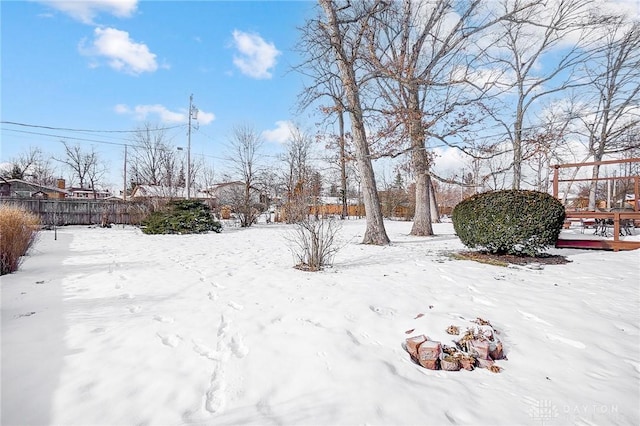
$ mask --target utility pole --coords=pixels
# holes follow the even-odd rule
[[[124,163],[123,172],[124,176],[123,195],[123,201],[126,201],[127,181],[127,146],[125,143],[124,150]]]
[[[187,183],[186,181],[187,189],[187,199],[190,199],[191,177],[191,167],[190,156],[191,134],[191,130],[192,108],[193,94],[191,94],[189,99],[188,122],[188,135],[187,158]]]
[[[198,110],[193,104],[193,94],[191,94],[189,99],[188,122],[188,135],[187,158],[187,180],[186,184],[187,188],[187,194],[186,198],[190,200],[191,180],[191,155],[190,155],[192,119],[197,120],[197,116]]]

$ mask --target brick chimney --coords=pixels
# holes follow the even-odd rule
[[[60,179],[62,178],[58,179],[57,180],[57,188],[60,189],[64,190],[65,188],[65,179]]]

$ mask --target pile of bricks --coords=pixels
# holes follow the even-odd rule
[[[455,346],[447,346],[424,335],[413,336],[406,339],[405,346],[413,361],[430,370],[445,370],[449,371],[472,370],[477,367],[486,368],[493,372],[498,372],[502,369],[494,363],[498,360],[505,359],[502,343],[497,336],[497,332],[493,328],[488,321],[479,318],[475,321],[479,326],[468,329],[462,337],[454,341]],[[450,334],[459,334],[458,327],[450,326],[446,332]]]

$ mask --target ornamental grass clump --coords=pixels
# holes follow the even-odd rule
[[[24,256],[35,241],[40,227],[40,221],[39,217],[20,208],[4,205],[0,205],[0,276],[17,271]]]
[[[460,202],[453,210],[452,219],[455,231],[462,243],[471,248],[478,248],[496,254],[503,254],[537,256],[549,246],[555,245],[563,225],[565,214],[564,206],[551,195],[542,192],[525,190],[503,190],[501,191],[487,192],[474,195]]]

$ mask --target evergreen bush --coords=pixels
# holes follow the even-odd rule
[[[471,248],[479,248],[495,254],[510,254],[535,256],[544,251],[546,247],[555,245],[564,222],[565,212],[563,205],[551,195],[537,191],[521,190],[504,190],[477,194],[463,200],[453,209],[452,218],[455,231],[462,243]]]
[[[146,234],[182,234],[203,233],[211,231],[218,233],[222,231],[222,226],[220,222],[216,221],[212,215],[208,206],[197,200],[179,200],[168,203],[163,209],[151,213],[147,219],[142,222],[142,231]]]

